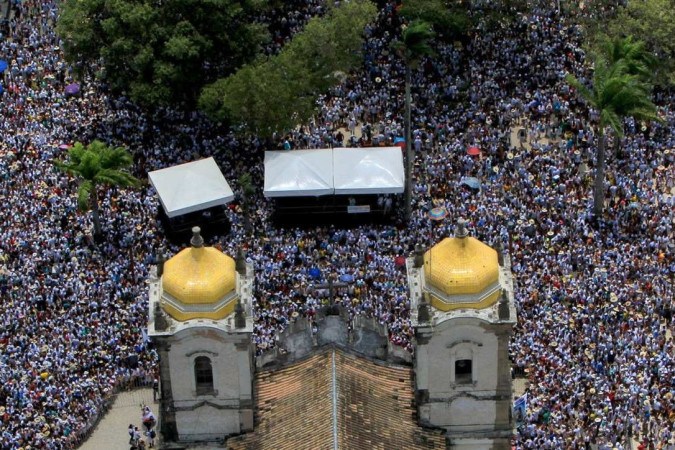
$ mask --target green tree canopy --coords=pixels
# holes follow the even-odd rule
[[[199,107],[215,120],[225,120],[246,130],[267,137],[276,132],[283,132],[307,121],[314,114],[317,97],[339,81],[340,77],[354,68],[362,61],[363,32],[365,25],[376,16],[376,6],[368,0],[353,0],[329,9],[325,16],[311,19],[303,30],[295,35],[278,55],[264,58],[243,67],[234,74],[205,87],[199,101]]]
[[[100,61],[102,65],[101,77],[116,93],[126,91],[132,99],[146,106],[155,106],[181,102],[194,103],[203,85],[214,80],[253,59],[266,35],[263,26],[251,23],[249,18],[259,3],[248,0],[65,0],[61,5],[61,13],[56,29],[62,39],[66,60],[87,67]]]
[[[632,36],[626,37],[616,37],[613,39],[607,39],[602,47],[602,51],[597,57],[604,58],[609,65],[623,61],[628,74],[635,75],[646,82],[652,82],[654,78],[654,71],[657,67],[657,63],[653,55],[648,52],[644,41],[634,40]]]
[[[471,20],[467,13],[467,9],[468,5],[453,1],[437,0],[417,0],[413,1],[407,1],[402,4],[399,10],[400,15],[410,22],[421,21],[430,24],[439,38],[449,41],[463,36],[471,26]]]
[[[100,236],[102,232],[99,214],[98,188],[100,185],[122,187],[132,187],[140,185],[140,181],[126,170],[133,165],[133,158],[124,147],[110,147],[98,140],[94,141],[86,146],[79,142],[69,149],[66,161],[54,161],[56,167],[71,175],[81,178],[78,193],[78,206],[81,211],[92,211],[94,226],[94,234]]]
[[[675,33],[675,7],[672,0],[640,0],[627,2],[627,6],[618,7],[616,14],[609,15],[607,19],[589,26],[593,40],[602,44],[607,38],[614,40],[631,36],[645,43],[646,49],[651,52],[658,64],[654,67],[656,83],[664,86],[675,84]],[[600,17],[608,16],[605,14]]]
[[[423,57],[430,56],[434,53],[430,44],[435,35],[435,33],[429,23],[424,21],[414,21],[404,28],[402,35],[400,40],[394,41],[392,45],[394,49],[405,62],[407,66],[415,67]]]

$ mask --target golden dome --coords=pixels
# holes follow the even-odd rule
[[[162,305],[164,310],[177,320],[186,320],[197,318],[222,319],[232,312],[236,303],[236,281],[235,260],[213,247],[193,247],[184,249],[166,262],[162,278],[162,285],[164,293]]]
[[[426,252],[424,258],[424,276],[432,297],[432,305],[444,311],[461,308],[483,308],[495,303],[499,296],[498,282],[499,278],[499,266],[497,252],[487,245],[472,237],[455,237],[445,239]]]

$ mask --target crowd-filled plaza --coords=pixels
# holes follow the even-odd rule
[[[73,449],[119,386],[154,379],[157,354],[143,337],[147,319],[147,278],[159,247],[175,254],[183,245],[169,244],[157,219],[158,201],[153,188],[101,190],[104,239],[94,241],[90,214],[77,211],[77,180],[57,170],[52,160],[64,158],[68,144],[98,140],[127,147],[134,156],[133,174],[145,181],[149,171],[213,155],[229,181],[250,172],[256,189],[251,210],[252,232],[246,230],[239,201],[230,204],[231,232],[210,242],[233,257],[241,246],[255,269],[255,342],[258,354],[274,346],[279,333],[298,315],[311,316],[328,301],[329,290],[314,288],[330,276],[349,275],[350,284],[339,290],[337,300],[353,314],[372,315],[388,325],[391,342],[412,350],[406,270],[397,258],[411,255],[417,243],[427,247],[452,234],[456,218],[467,218],[471,234],[494,247],[500,244],[511,257],[519,322],[510,349],[515,372],[530,380],[527,417],[513,439],[518,449],[581,449],[594,442],[607,449],[625,449],[630,435],[654,448],[675,448],[675,348],[668,329],[672,329],[675,197],[675,113],[672,92],[654,94],[663,123],[627,121],[619,152],[609,149],[607,210],[602,221],[592,216],[592,176],[596,143],[592,115],[563,79],[566,72],[585,78],[581,31],[552,8],[536,9],[502,28],[479,27],[465,45],[436,43],[436,56],[425,60],[413,74],[414,215],[408,224],[400,217],[390,225],[277,227],[270,219],[272,204],[262,196],[263,151],[287,146],[297,149],[343,146],[336,136],[341,127],[345,145],[378,146],[403,135],[404,66],[389,47],[402,26],[393,1],[380,8],[376,22],[367,26],[364,66],[321,99],[318,117],[272,143],[254,137],[244,138],[225,132],[199,114],[161,109],[151,118],[122,97],[114,97],[93,80],[83,80],[80,95],[67,95],[65,86],[75,81],[61,54],[60,42],[54,31],[59,2],[28,0],[12,3],[9,18],[0,35],[0,58],[8,61],[0,104],[0,449]],[[271,26],[277,45],[320,10],[316,0],[296,1],[285,17],[260,17]],[[428,211],[443,205],[450,214],[444,221],[430,220]],[[481,180],[479,192],[459,184],[466,175]],[[512,130],[525,129],[527,143],[512,139]],[[467,155],[467,147],[479,147],[479,156]]]

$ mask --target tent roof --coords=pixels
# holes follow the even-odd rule
[[[264,196],[269,197],[316,196],[333,194],[333,183],[332,179],[333,165],[331,153],[332,149],[319,149],[315,150],[266,151],[264,165],[265,169],[264,184]]]
[[[345,148],[283,151],[269,151],[265,153],[265,172],[264,193],[265,197],[287,197],[331,195],[400,193],[404,191],[404,173],[402,152],[399,147],[375,148]]]
[[[336,195],[353,194],[392,194],[404,192],[405,182],[402,151],[400,147],[385,147],[383,148],[337,148],[333,150],[334,187]]]
[[[233,192],[212,156],[204,159],[149,172],[149,180],[157,192],[161,203],[168,217],[174,217],[220,205],[224,205],[234,199]]]

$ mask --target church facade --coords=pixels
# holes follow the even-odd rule
[[[508,350],[509,340],[516,321],[516,311],[513,300],[513,284],[509,262],[496,250],[469,235],[461,220],[454,237],[445,239],[424,253],[419,251],[408,266],[409,281],[411,296],[412,323],[416,330],[414,366],[415,374],[415,390],[420,423],[444,429],[452,449],[485,449],[510,450],[513,425],[511,414],[512,396],[512,384]]]
[[[162,441],[166,443],[212,442],[222,440],[223,436],[241,433],[253,429],[253,403],[252,381],[254,366],[251,338],[253,327],[251,309],[253,274],[251,267],[240,258],[237,262],[214,247],[205,247],[197,227],[190,246],[159,266],[156,274],[149,281],[150,310],[148,334],[157,347],[160,358],[160,394],[159,422]]]
[[[407,260],[412,318],[415,335],[413,355],[390,343],[386,326],[359,315],[350,322],[346,311],[330,307],[311,322],[300,316],[281,335],[275,349],[255,358],[251,342],[253,269],[239,254],[235,260],[214,248],[205,247],[196,228],[190,246],[159,265],[150,280],[150,319],[148,333],[160,353],[161,396],[159,414],[162,447],[167,448],[187,448],[208,443],[214,448],[398,448],[433,448],[509,450],[513,431],[511,381],[507,344],[517,317],[513,301],[513,285],[508,260],[499,252],[467,234],[463,223],[459,222],[455,237],[445,239],[427,251],[419,250]]]

